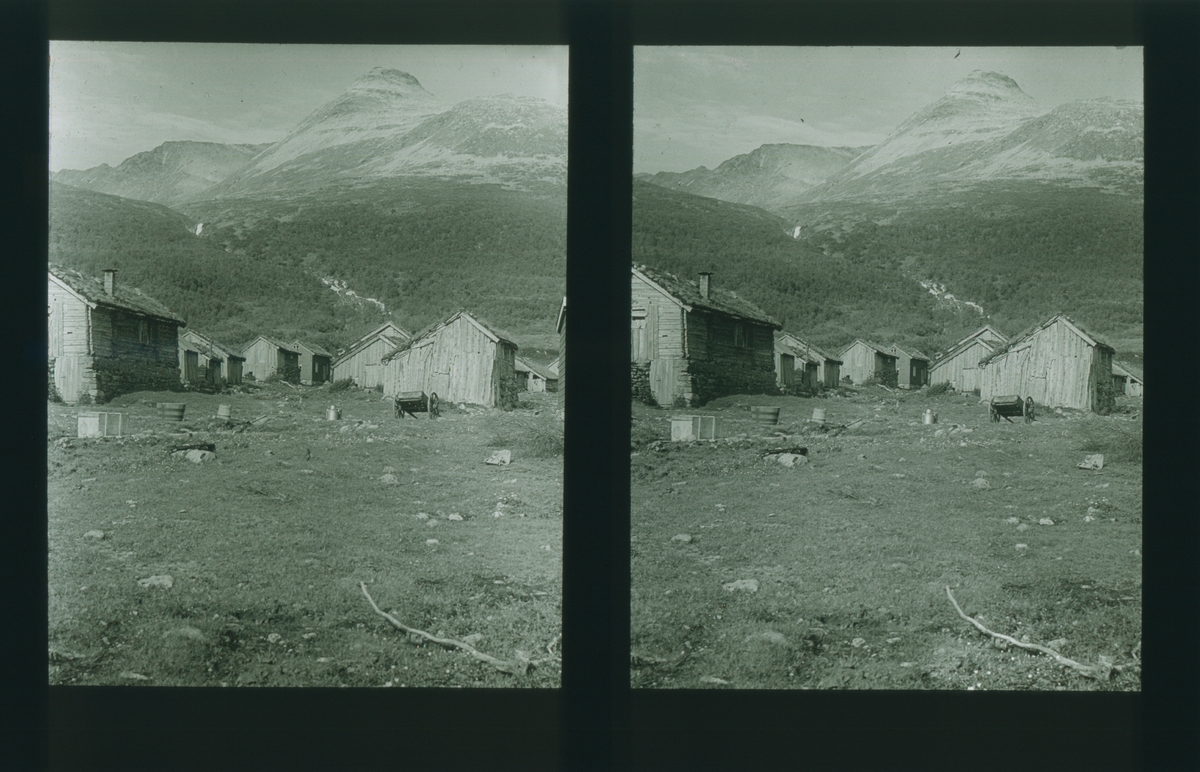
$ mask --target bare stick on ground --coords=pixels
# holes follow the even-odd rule
[[[1081,664],[1063,656],[1051,648],[1035,644],[1021,642],[1009,636],[993,632],[977,621],[964,613],[952,594],[950,588],[946,585],[946,592],[959,615],[983,632],[998,639],[1021,648],[1038,651],[1049,655],[1061,664],[1071,667],[1087,677],[1101,679],[1110,677],[1111,670],[1121,668],[1109,665],[1089,666]]]
[[[499,670],[516,675],[523,675],[527,673],[530,662],[501,660],[481,652],[468,644],[454,639],[440,638],[423,631],[405,625],[379,608],[367,590],[364,582],[360,582],[360,588],[375,611],[396,627],[411,636],[415,635],[442,646],[463,650],[475,657],[492,665]]]

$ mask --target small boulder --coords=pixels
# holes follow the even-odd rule
[[[161,586],[170,589],[173,585],[173,578],[169,575],[156,575],[147,578],[138,580],[138,584],[143,587]]]
[[[1079,468],[1089,470],[1098,470],[1103,468],[1104,464],[1104,458],[1103,454],[1093,454],[1091,455],[1087,455],[1083,461],[1076,466]]]
[[[1015,517],[1008,517],[1005,522],[1014,525],[1018,525],[1020,522],[1019,518]]]
[[[797,454],[785,453],[777,456],[779,463],[789,468],[808,463],[808,459],[807,456]]]
[[[978,489],[990,489],[991,486],[987,479],[982,477],[977,477],[970,483],[971,487]]]
[[[1019,531],[1023,531],[1028,529],[1029,525],[1025,523],[1020,523],[1017,527],[1018,532]]]
[[[723,679],[717,677],[711,676],[703,676],[699,679],[701,683],[716,684],[729,684],[729,682]]]
[[[463,521],[463,517],[457,513],[452,513],[447,516],[447,520],[452,521]]]
[[[484,463],[491,465],[508,465],[511,461],[511,451],[507,450],[500,450],[492,453],[490,457]]]
[[[381,483],[389,485],[393,485],[398,483],[398,479],[395,475],[390,473],[387,473],[382,475],[379,479]]]
[[[728,583],[723,585],[724,589],[728,591],[736,591],[757,592],[759,588],[759,584],[757,580],[751,579],[743,579]]]
[[[420,512],[415,515],[416,519],[420,520],[425,521],[429,520],[430,516],[426,513]]]
[[[105,533],[100,530],[91,530],[84,534],[85,537],[100,540],[105,538]]]
[[[182,627],[170,630],[163,634],[162,638],[167,641],[182,642],[192,641],[198,643],[206,643],[207,639],[199,629],[189,626]]]
[[[790,641],[781,633],[774,631],[766,631],[759,633],[750,635],[745,638],[745,642],[763,641],[774,645],[787,646],[791,645]]]
[[[428,546],[434,546],[439,544],[439,541],[436,539],[427,539],[425,543]]]
[[[212,460],[216,458],[216,454],[207,450],[193,449],[186,452],[186,460],[197,464]]]
[[[1024,550],[1028,548],[1028,545],[1023,543],[1019,543],[1014,546],[1018,550]]]
[[[692,542],[692,536],[688,534],[678,534],[673,536],[671,540],[673,542],[678,542],[686,544]]]
[[[1055,524],[1053,520],[1049,518],[1039,518],[1039,525],[1048,526],[1052,526]]]

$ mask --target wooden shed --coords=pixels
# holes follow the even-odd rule
[[[260,335],[242,349],[242,355],[245,359],[245,374],[252,376],[257,380],[261,381],[278,372],[283,379],[292,382],[299,382],[300,377],[299,352],[287,344]]]
[[[1113,362],[1113,371],[1114,386],[1116,393],[1134,397],[1143,397],[1143,382],[1142,377],[1134,372],[1132,366]]]
[[[179,362],[183,382],[189,384],[206,383],[213,386],[224,384],[236,385],[242,382],[243,367],[245,360],[240,354],[197,331],[189,329],[179,334]]]
[[[863,339],[857,339],[840,351],[838,355],[842,360],[842,374],[856,384],[861,384],[873,378],[886,382],[890,380],[889,371],[898,373],[898,357],[887,348]]]
[[[775,356],[777,383],[782,389],[791,386],[814,392],[823,389],[835,389],[840,381],[842,360],[837,359],[790,333],[775,332]]]
[[[522,390],[536,393],[553,392],[557,390],[558,382],[557,377],[550,372],[549,368],[540,366],[520,356],[515,356],[514,365],[519,387]]]
[[[930,370],[930,384],[948,383],[952,388],[960,392],[970,392],[980,387],[979,370],[979,361],[995,352],[999,348],[1009,341],[1004,335],[989,325],[985,325],[959,341],[934,362]]]
[[[896,367],[898,375],[897,380],[897,387],[904,389],[917,389],[929,383],[929,358],[917,349],[905,347],[895,344],[888,346],[888,351],[897,357]]]
[[[141,390],[178,390],[180,386],[178,331],[186,323],[160,303],[132,287],[117,286],[115,269],[106,270],[103,281],[63,267],[50,266],[48,273],[48,354],[50,379],[61,398],[69,404],[87,401],[102,403],[120,394]]]
[[[317,345],[296,340],[290,346],[299,353],[300,382],[305,385],[319,385],[330,380],[332,367],[333,354]]]
[[[384,369],[384,395],[393,396],[401,392],[422,391],[428,394],[436,393],[441,401],[509,408],[517,404],[518,386],[515,366],[516,344],[502,337],[464,311],[460,311],[422,331],[382,360]]]
[[[631,372],[634,396],[651,395],[659,404],[696,406],[725,394],[776,393],[774,332],[782,326],[763,311],[731,291],[715,287],[711,273],[701,273],[697,282],[683,280],[661,271],[642,266],[631,269]]]
[[[383,384],[383,367],[380,361],[412,338],[412,334],[389,320],[367,333],[341,353],[331,363],[333,380],[351,379],[359,388],[372,389]]]
[[[1033,397],[1036,406],[1073,408],[1107,414],[1115,404],[1112,358],[1114,351],[1110,346],[1097,340],[1060,314],[1039,325],[980,361],[980,397],[985,402],[996,396],[1018,395],[1022,398]]]

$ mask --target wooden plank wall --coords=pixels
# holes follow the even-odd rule
[[[855,343],[840,355],[843,362],[842,370],[845,375],[849,375],[853,383],[860,384],[869,379],[874,373],[876,352],[865,344]]]
[[[497,344],[464,318],[458,318],[450,324],[432,332],[427,338],[390,360],[385,367],[384,390],[389,397],[403,391],[436,392],[442,400],[490,406],[496,406],[501,400],[499,379],[508,377],[510,389],[515,390],[514,352],[506,346],[507,352],[497,352]]]
[[[383,368],[380,362],[383,357],[395,350],[395,346],[385,338],[378,337],[352,356],[339,363],[334,369],[333,380],[349,378],[362,388],[371,389],[383,384]]]
[[[995,396],[1018,395],[1023,398],[1032,397],[1037,405],[1091,410],[1094,406],[1095,384],[1092,377],[1094,349],[1060,320],[1048,327],[1038,331],[1029,339],[988,363],[980,372],[981,399],[988,400]],[[1108,372],[1112,373],[1110,358]]]
[[[935,385],[942,382],[946,382],[957,391],[968,392],[980,387],[980,371],[978,367],[978,361],[991,352],[981,341],[975,340],[966,348],[951,357],[940,360],[930,369],[930,384]]]
[[[631,321],[631,362],[645,362],[660,358],[682,358],[684,354],[684,312],[677,304],[634,275],[631,284],[632,308],[645,308],[647,312],[644,319]]]

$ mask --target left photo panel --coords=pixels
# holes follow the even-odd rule
[[[568,47],[260,45],[51,41],[49,65],[48,408],[48,670],[50,685],[559,688],[561,679],[563,401],[561,356],[565,322]]]

